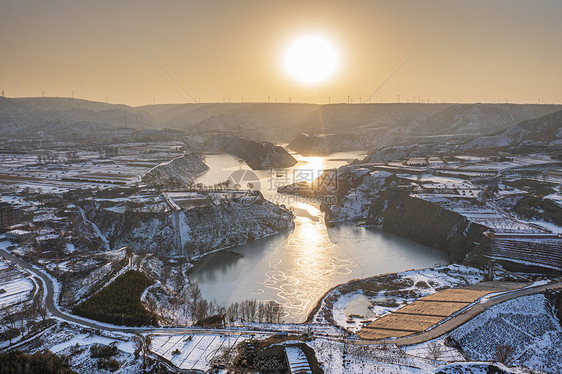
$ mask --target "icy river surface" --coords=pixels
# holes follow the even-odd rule
[[[329,228],[324,223],[323,215],[314,202],[295,201],[295,197],[276,194],[275,189],[279,185],[318,176],[322,170],[341,166],[354,159],[362,156],[358,153],[338,153],[325,157],[308,157],[293,155],[299,162],[293,168],[270,171],[253,171],[234,156],[223,154],[206,156],[206,162],[210,169],[206,174],[198,178],[196,182],[210,185],[224,181],[233,174],[232,183],[238,183],[245,189],[248,183],[263,193],[264,197],[283,204],[292,209],[296,217],[294,230],[206,256],[197,263],[189,279],[199,284],[204,298],[226,304],[247,299],[274,300],[282,304],[286,313],[284,322],[303,322],[316,303],[329,288],[351,280],[386,273],[422,268],[448,263],[448,255],[444,252],[380,230],[356,226],[352,223],[341,223]]]

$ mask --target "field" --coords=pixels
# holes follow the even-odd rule
[[[208,371],[211,367],[213,361],[219,359],[221,355],[229,352],[235,345],[251,337],[247,335],[197,334],[195,335],[151,335],[151,351],[172,363],[178,368],[186,370],[193,370]]]
[[[1,310],[26,301],[30,299],[36,287],[33,281],[20,271],[13,267],[8,265],[7,261],[0,260],[0,310]],[[8,242],[2,242],[0,245],[4,246]]]
[[[470,287],[458,289],[448,289],[426,296],[391,313],[373,322],[358,332],[359,336],[365,339],[382,339],[392,337],[405,336],[425,331],[468,306],[468,305],[489,294],[495,292],[503,291],[521,286],[521,283],[511,282],[499,282],[496,287],[496,282],[487,282]]]
[[[71,161],[67,156],[75,150],[35,150],[28,153],[0,153],[0,183],[21,190],[27,188],[34,190],[40,190],[44,193],[61,193],[72,189],[97,187],[102,188],[110,188],[122,185],[133,185],[140,181],[140,176],[159,163],[167,161],[182,154],[175,145],[161,145],[156,143],[138,147],[133,144],[116,144],[120,154],[109,157],[102,157],[100,152],[88,150],[77,150]]]
[[[493,361],[497,359],[497,353],[499,345],[508,346],[510,351],[505,360],[508,365],[519,365],[550,373],[562,373],[562,328],[558,319],[553,313],[553,306],[544,294],[525,296],[496,305],[471,320],[453,331],[450,334],[458,343],[471,360],[482,361]]]

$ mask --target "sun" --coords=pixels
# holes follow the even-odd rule
[[[317,84],[325,81],[332,77],[337,70],[339,63],[339,54],[335,45],[323,35],[314,34],[300,37],[292,42],[288,47],[285,53],[283,62],[285,71],[293,78],[301,83],[310,84]]]

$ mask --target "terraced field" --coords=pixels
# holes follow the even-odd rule
[[[399,309],[394,312],[376,320],[359,331],[358,335],[363,339],[375,340],[396,337],[402,337],[423,332],[465,308],[479,299],[492,293],[511,290],[522,286],[524,284],[511,282],[485,282],[467,288],[447,289],[422,298]]]

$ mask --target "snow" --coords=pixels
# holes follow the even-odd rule
[[[106,237],[101,231],[97,225],[88,219],[87,218],[82,208],[78,207],[78,209],[84,222],[88,224],[93,228],[96,233],[100,238],[104,244],[105,247],[109,252],[110,248],[109,242]]]
[[[362,178],[361,183],[355,188],[349,190],[343,199],[341,205],[334,205],[330,208],[334,216],[333,221],[341,221],[361,219],[366,218],[369,206],[383,186],[387,178],[393,174],[385,171],[374,171],[366,173],[366,169],[352,170],[353,178]]]
[[[532,225],[537,225],[553,233],[558,234],[562,234],[562,227],[550,222],[542,221],[538,221],[532,220],[534,221],[523,221],[525,222]]]
[[[316,357],[323,369],[325,373],[336,374],[360,374],[383,373],[401,374],[402,373],[433,373],[433,369],[442,363],[406,354],[395,345],[359,345],[344,343],[338,341],[323,339],[315,339],[307,343],[310,347],[314,349]]]
[[[517,298],[494,306],[474,318],[451,332],[450,336],[456,340],[471,359],[483,361],[494,361],[497,347],[501,344],[510,346],[513,352],[510,356],[510,362],[513,364],[554,373],[562,372],[562,328],[558,319],[554,314],[554,309],[543,293]]]
[[[456,349],[445,344],[445,336],[416,345],[410,346],[403,346],[402,350],[408,354],[423,358],[435,358],[441,361],[450,362],[461,362],[466,360],[462,354]]]
[[[10,266],[8,262],[0,259],[0,309],[6,308],[15,304],[29,300],[35,287],[34,282],[23,273],[18,267]],[[0,242],[0,248],[5,249],[7,242]]]
[[[160,153],[147,153],[141,148],[132,143],[118,145],[120,153],[109,160],[101,158],[98,152],[85,151],[79,150],[78,155],[81,159],[77,162],[65,163],[65,152],[55,152],[59,157],[59,162],[43,164],[37,163],[37,154],[0,154],[0,184],[13,185],[15,189],[20,190],[28,188],[33,191],[40,190],[44,193],[51,193],[60,194],[69,190],[80,188],[113,188],[117,185],[133,185],[139,181],[141,175],[151,168],[163,161],[167,161],[184,153],[171,146],[162,146],[169,148]],[[155,144],[145,144],[149,147],[158,148]]]
[[[67,243],[64,252],[65,254],[69,254],[73,253],[76,249],[73,243]]]
[[[285,347],[285,352],[291,373],[308,374],[313,374],[309,364],[306,356],[300,348],[296,347]]]
[[[33,289],[33,282],[26,278],[20,277],[19,278],[13,279],[4,283],[4,282],[0,285],[0,308],[5,308],[9,306],[29,299],[31,292]],[[1,292],[2,290],[5,292]]]
[[[492,365],[488,363],[476,363],[473,362],[469,363],[462,363],[445,365],[435,370],[441,374],[487,374],[491,373],[504,374],[509,374],[513,372],[503,365],[497,363],[492,366],[494,366],[502,371],[493,370],[491,367]]]
[[[166,359],[179,368],[185,370],[194,370],[207,371],[211,369],[212,361],[228,351],[237,344],[251,337],[250,335],[202,334],[195,334],[193,335],[151,335],[151,344],[150,348],[152,352]]]
[[[360,288],[349,292],[340,293],[341,286],[335,288],[327,293],[322,301],[322,309],[315,315],[314,322],[325,323],[321,310],[327,308],[325,301],[329,297],[335,299],[331,312],[335,324],[351,332],[355,332],[365,325],[381,317],[402,307],[406,304],[414,301],[418,298],[430,295],[442,289],[466,286],[478,283],[484,280],[484,273],[476,268],[453,264],[447,266],[418,270],[414,270],[398,273],[395,282],[406,282],[410,286],[402,286],[396,291],[405,296],[389,296],[385,289],[374,294],[367,292]]]
[[[94,344],[109,345],[113,343],[117,342],[116,346],[120,350],[127,353],[133,354],[135,350],[134,342],[130,341],[120,341],[106,337],[82,333],[74,336],[70,339],[61,343],[55,345],[49,348],[50,352],[56,353],[60,352],[68,348],[77,344],[80,345],[90,345]]]

